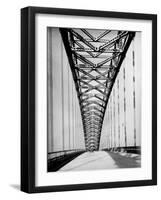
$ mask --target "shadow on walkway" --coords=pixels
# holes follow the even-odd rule
[[[77,157],[83,153],[85,152],[77,152],[75,153],[74,153],[60,157],[61,158],[53,159],[49,160],[48,165],[48,172],[53,172],[57,171],[65,165]]]
[[[115,163],[118,167],[119,168],[137,168],[141,167],[141,160],[140,155],[139,155],[135,157],[129,157],[120,155],[117,151],[116,153],[114,152],[107,152],[115,162]]]

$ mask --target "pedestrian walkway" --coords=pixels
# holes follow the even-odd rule
[[[92,152],[86,152],[82,154],[64,166],[58,171],[73,171],[88,170],[107,169],[125,168],[140,167],[140,160],[135,157],[131,157],[123,156],[118,153],[101,151],[96,151]]]

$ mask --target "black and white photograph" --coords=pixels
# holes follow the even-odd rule
[[[21,116],[21,190],[30,193],[97,189],[123,187],[157,185],[157,64],[156,60],[157,54],[157,16],[153,14],[132,13],[105,11],[36,7],[26,7],[21,10],[21,36],[21,55],[22,59],[21,68]]]
[[[142,31],[132,31],[103,29],[47,27],[47,97],[47,172],[65,172],[80,171],[103,170],[113,170],[131,168],[140,168],[142,163],[141,150],[141,136],[142,94],[142,89],[141,85],[142,77],[142,53],[141,49]]]

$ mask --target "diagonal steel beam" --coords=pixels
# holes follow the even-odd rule
[[[72,29],[60,28],[60,31],[69,62],[75,84],[82,118],[86,150],[91,151],[98,150],[100,141],[102,126],[105,113],[108,101],[116,78],[127,51],[133,38],[134,38],[135,34],[134,32],[125,31],[121,31],[103,30],[102,33],[98,34],[97,30],[89,31],[85,29]],[[113,38],[110,36],[113,35]]]

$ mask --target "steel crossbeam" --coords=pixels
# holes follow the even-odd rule
[[[60,31],[68,58],[76,89],[79,102],[83,125],[85,144],[87,151],[94,151],[99,149],[100,140],[103,121],[109,97],[113,87],[116,78],[127,51],[133,38],[134,38],[135,34],[134,32],[124,31],[100,30],[74,29],[64,28],[60,28]]]

